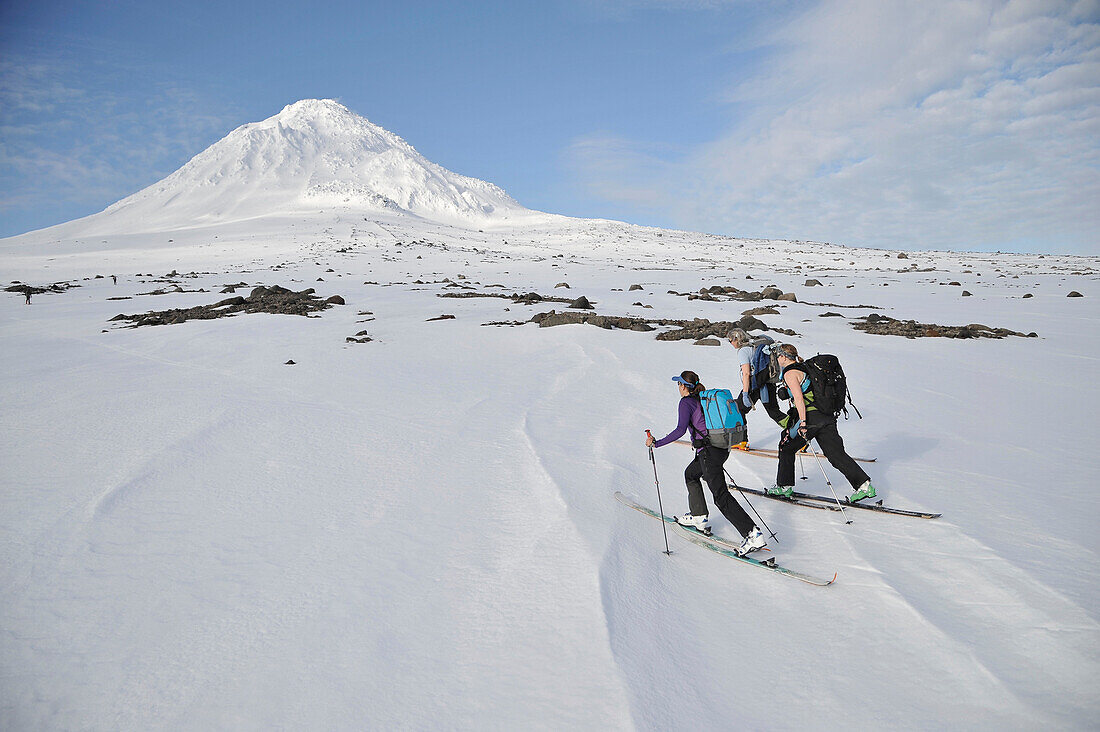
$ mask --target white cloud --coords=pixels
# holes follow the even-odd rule
[[[723,137],[657,166],[624,140],[586,142],[592,166],[580,166],[588,186],[613,201],[663,203],[666,215],[679,226],[749,235],[806,238],[874,246],[1006,249],[1034,247],[1065,251],[1100,251],[1100,19],[1098,3],[1000,1],[911,3],[900,0],[826,0],[775,31],[769,42],[777,51],[763,74],[729,91],[727,98],[748,112]]]
[[[59,55],[51,58],[6,58],[0,65],[0,216],[13,217],[22,226],[45,226],[58,221],[40,221],[25,214],[40,209],[53,212],[80,210],[90,214],[166,175],[233,127],[231,120],[205,112],[214,104],[152,69],[135,67],[111,60],[90,68]]]

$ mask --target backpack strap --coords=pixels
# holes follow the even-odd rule
[[[814,403],[814,395],[812,389],[812,382],[810,378],[808,368],[804,362],[795,362],[784,368],[781,374],[781,381],[788,371],[795,370],[804,374],[801,384],[801,390],[803,394],[807,412],[817,409]]]

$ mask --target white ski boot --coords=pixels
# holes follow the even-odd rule
[[[743,540],[737,551],[738,556],[745,556],[751,552],[764,548],[767,544],[763,534],[758,527],[754,527]]]
[[[682,526],[693,529],[709,537],[712,533],[709,523],[709,515],[699,515],[685,514],[675,518],[677,523]]]

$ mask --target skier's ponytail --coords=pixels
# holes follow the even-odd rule
[[[680,376],[684,381],[694,385],[694,387],[690,387],[690,396],[698,397],[701,392],[705,390],[705,386],[701,383],[698,375],[692,371],[683,371]]]
[[[792,344],[785,343],[772,346],[772,348],[778,355],[782,355],[796,362],[803,363],[803,359],[799,356],[796,347]]]

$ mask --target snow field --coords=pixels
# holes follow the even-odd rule
[[[2,430],[0,512],[0,716],[10,728],[646,729],[1089,728],[1100,705],[1092,680],[1098,669],[1096,500],[1085,479],[1098,465],[1081,441],[1100,402],[1095,384],[1063,385],[1059,377],[1094,369],[1098,343],[1095,277],[1071,277],[1067,288],[1049,261],[986,255],[912,254],[944,271],[900,275],[867,267],[902,265],[880,254],[807,244],[746,243],[597,222],[476,232],[403,219],[337,215],[285,217],[41,249],[34,236],[1,244],[5,280],[47,281],[115,272],[121,281],[93,280],[62,294],[0,300]],[[588,295],[600,313],[733,320],[754,303],[692,301],[666,294],[716,283],[754,289],[773,283],[805,300],[885,306],[890,316],[947,324],[978,322],[1039,333],[1043,338],[967,341],[872,336],[800,302],[762,320],[803,334],[789,339],[808,355],[820,350],[839,354],[865,419],[840,423],[850,453],[879,457],[867,469],[887,504],[943,511],[937,522],[861,513],[846,527],[838,515],[751,499],[780,539],[773,552],[787,567],[840,578],[824,590],[744,567],[671,536],[667,558],[659,524],[613,501],[615,489],[657,505],[643,431],[671,429],[678,396],[669,377],[689,367],[710,387],[734,385],[733,349],[654,341],[653,335],[578,326],[483,328],[489,320],[521,320],[560,304],[520,306],[503,299],[444,299],[441,284],[413,285],[459,275],[482,291]],[[258,314],[154,328],[119,329],[111,315],[216,302],[221,284],[242,281],[343,295],[348,302],[313,319]],[[671,445],[656,452],[666,513],[684,511],[687,449]],[[183,284],[210,292],[104,300],[159,288],[132,275],[170,270],[212,272]],[[725,466],[741,485],[774,483],[774,461],[734,454]],[[779,433],[759,408],[749,417],[752,443],[773,447]],[[806,459],[801,490],[827,491],[815,461]],[[344,344],[358,330],[370,331],[375,343]],[[934,283],[959,279],[976,297]],[[1022,278],[991,279],[996,266]],[[716,512],[717,533],[736,535]],[[839,493],[847,483],[826,466]]]

